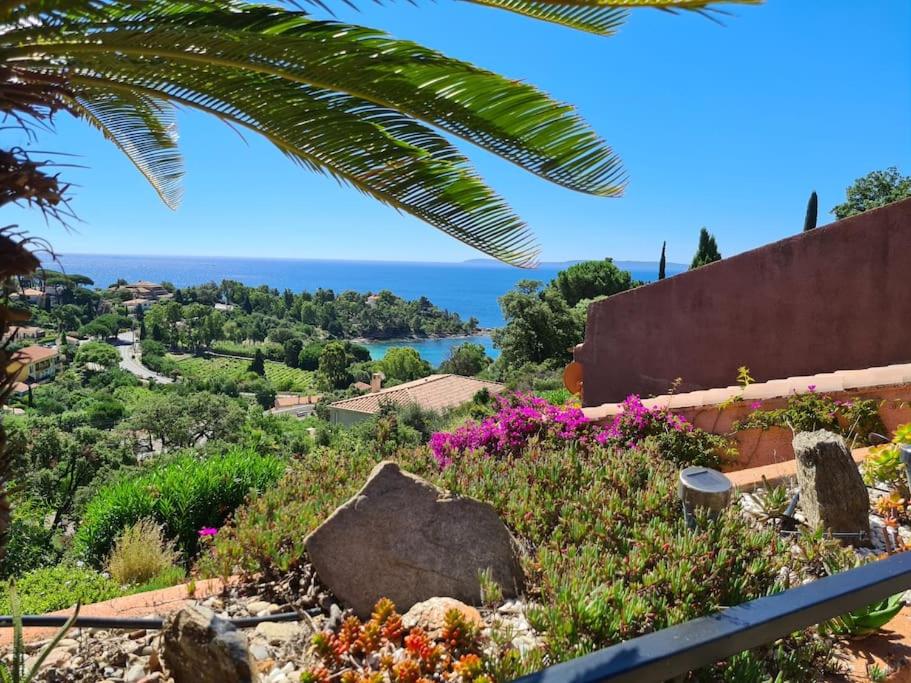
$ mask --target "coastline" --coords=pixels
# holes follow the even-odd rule
[[[423,336],[413,335],[406,337],[372,338],[357,337],[344,340],[361,345],[403,343],[438,340],[457,339],[471,339],[477,337],[489,337],[496,328],[480,328],[472,334],[444,335],[433,335]]]

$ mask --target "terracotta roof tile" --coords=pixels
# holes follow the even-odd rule
[[[452,374],[432,375],[431,376],[385,389],[378,392],[341,400],[330,404],[330,407],[351,411],[372,414],[379,411],[382,403],[390,402],[399,405],[416,404],[426,410],[440,411],[460,405],[470,401],[479,390],[486,389],[494,395],[505,390],[505,385]]]
[[[47,359],[57,356],[58,352],[56,348],[51,348],[34,345],[22,348],[13,355],[13,360],[20,361],[29,364],[35,363]]]

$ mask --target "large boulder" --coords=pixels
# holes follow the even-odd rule
[[[870,508],[869,495],[858,469],[842,436],[823,430],[812,432],[801,432],[794,437],[793,442],[797,466],[797,477],[800,488],[800,505],[811,527],[839,534],[860,534],[856,537],[846,536],[843,540],[856,544],[867,545],[870,541],[869,512]]]
[[[220,618],[211,610],[202,606],[188,606],[169,616],[164,624],[162,632],[162,658],[175,683],[252,683],[259,679],[248,649],[246,636],[229,622]]]
[[[518,595],[524,582],[514,542],[508,530],[490,505],[469,498],[453,496],[416,476],[403,471],[393,462],[382,462],[373,469],[364,487],[306,538],[306,549],[321,581],[346,605],[365,619],[380,598],[389,597],[403,614],[416,603],[435,597],[451,597],[469,604],[479,604],[481,596],[478,572],[488,569],[507,597]]]

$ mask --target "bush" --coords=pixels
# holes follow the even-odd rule
[[[161,526],[148,519],[142,519],[126,529],[117,537],[115,544],[107,563],[107,569],[112,578],[120,585],[132,585],[144,583],[172,569],[177,563],[179,556],[174,547],[173,542],[166,539]]]
[[[22,612],[26,614],[41,614],[70,607],[77,603],[87,604],[106,600],[122,595],[119,587],[110,579],[98,572],[88,568],[62,564],[57,566],[33,570],[16,580],[15,584]],[[0,610],[4,614],[10,614],[8,584],[4,583],[0,589]]]
[[[31,570],[55,563],[60,555],[53,544],[53,532],[45,527],[44,519],[52,510],[37,505],[31,502],[23,502],[15,505],[7,537],[5,551],[0,563],[0,577],[5,578],[15,575],[20,575]]]
[[[81,525],[74,538],[75,551],[96,566],[100,566],[111,551],[115,539],[124,529],[144,518],[152,519],[162,525],[168,538],[175,540],[178,548],[188,560],[196,554],[198,547],[197,531],[203,527],[220,527],[251,490],[262,491],[278,479],[284,469],[284,462],[272,456],[263,456],[247,450],[232,450],[223,455],[200,461],[191,454],[185,454],[139,475],[101,488],[86,507]]]

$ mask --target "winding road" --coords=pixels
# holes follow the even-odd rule
[[[148,380],[154,379],[157,383],[168,384],[174,382],[171,378],[156,372],[146,367],[135,357],[134,348],[134,339],[132,331],[119,333],[117,337],[118,341],[116,347],[121,356],[120,367],[140,378]]]

